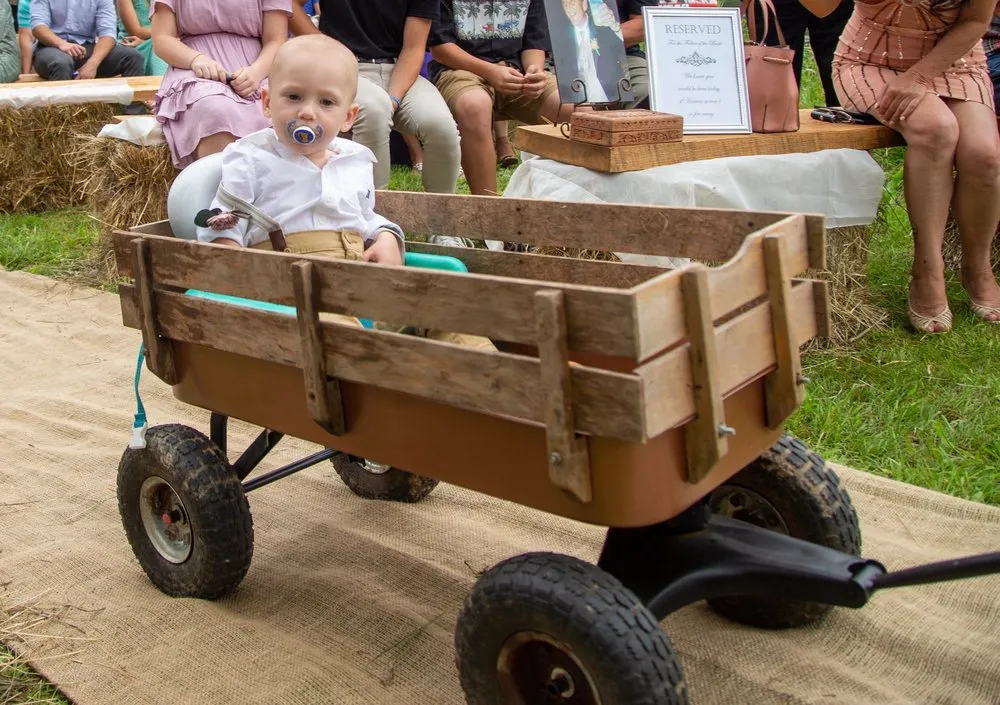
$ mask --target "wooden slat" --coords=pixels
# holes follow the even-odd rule
[[[470,272],[505,277],[544,281],[564,282],[592,286],[627,289],[668,271],[662,267],[549,255],[518,253],[435,245],[427,243],[407,241],[406,247],[409,252],[444,255],[456,257],[465,263]]]
[[[45,80],[39,74],[35,73],[27,73],[25,74],[20,74],[16,82],[17,83],[33,83],[40,82]]]
[[[787,273],[789,278],[802,273],[810,266],[805,216],[791,215],[762,229],[746,239],[734,258],[724,266],[712,269],[708,274],[709,304],[712,320],[718,320],[727,314],[764,295],[768,289],[764,266],[763,239],[771,235],[779,235],[785,240]],[[639,347],[643,355],[654,354],[682,340],[686,334],[684,313],[679,279],[672,273],[666,273],[635,288],[639,342]]]
[[[12,84],[0,84],[0,93],[6,90],[21,90],[36,86],[77,88],[85,85],[90,86],[103,85],[114,85],[126,82],[133,89],[133,101],[147,101],[153,99],[161,84],[162,76],[139,76],[137,77],[122,77],[98,79],[90,79],[84,82],[79,80],[53,81],[36,80],[32,78],[24,79]]]
[[[397,223],[408,233],[427,235],[446,235],[542,245],[721,261],[730,259],[748,234],[789,216],[784,213],[757,213],[738,210],[632,205],[425,193],[378,191],[376,197],[379,213]]]
[[[541,372],[539,360],[506,354],[472,349],[420,338],[379,331],[358,329],[321,322],[326,365],[341,380],[368,384],[436,400],[446,404],[541,423],[547,394],[538,384]],[[294,317],[158,290],[154,295],[161,335],[174,340],[207,345],[216,349],[298,367],[299,361],[296,321]],[[574,418],[577,432],[637,442],[646,441],[641,381],[634,375],[574,366],[571,370]],[[124,326],[138,328],[135,299],[135,286],[120,286]]]
[[[318,305],[319,301],[319,285],[312,262],[300,262],[293,265],[293,281],[300,346],[300,355],[308,408],[313,420],[325,430],[334,435],[344,435],[346,430],[341,391],[337,380],[328,380],[326,361],[323,353]]]
[[[321,310],[405,325],[481,335],[512,342],[535,342],[536,331],[533,317],[524,313],[532,311],[539,282],[411,268],[382,267],[359,262],[211,245],[172,238],[145,236],[154,255],[153,275],[157,285],[195,289],[294,306],[291,281],[291,266],[297,261],[313,261],[321,284]],[[624,291],[547,282],[546,288],[558,288],[565,292],[570,346],[574,350],[599,352],[637,359],[636,325],[632,296]],[[136,233],[116,232],[113,237],[119,274],[129,277],[131,264],[123,255]]]
[[[719,383],[725,398],[772,370],[776,363],[774,347],[770,340],[771,328],[770,305],[764,302],[724,324],[716,326],[715,343],[720,374]],[[643,380],[648,435],[652,437],[688,422],[695,417],[696,410],[691,390],[691,362],[687,344],[683,345],[639,367],[636,372]],[[792,287],[789,307],[796,322],[794,329],[795,343],[800,346],[816,335],[815,297],[814,288],[818,282],[802,281]]]
[[[592,500],[592,486],[586,440],[574,433],[573,399],[571,373],[566,336],[566,323],[563,291],[543,290],[535,294],[535,311],[538,330],[538,346],[542,388],[547,394],[543,415],[546,431],[549,477],[554,484],[585,504]]]
[[[770,372],[765,379],[766,418],[768,427],[773,430],[780,428],[791,414],[801,405],[803,398],[799,349],[792,332],[794,322],[789,305],[791,282],[787,274],[783,252],[784,241],[781,237],[770,235],[763,239],[768,296],[771,314],[772,338],[776,356],[776,369]]]
[[[804,153],[832,149],[851,149],[868,150],[906,145],[901,135],[890,128],[880,125],[833,124],[811,119],[809,109],[800,111],[800,129],[793,133],[685,135],[681,141],[642,145],[610,147],[578,142],[564,137],[557,125],[519,126],[515,135],[515,146],[519,149],[546,158],[603,172],[614,173],[633,171],[679,163],[727,157]]]
[[[139,326],[142,332],[143,344],[145,349],[147,366],[151,372],[168,384],[174,384],[177,380],[176,369],[169,341],[161,340],[159,330],[154,294],[152,272],[150,261],[150,248],[145,240],[135,240],[131,246],[132,262],[136,285],[137,312],[139,313]]]
[[[825,340],[830,338],[832,326],[829,295],[830,283],[824,280],[817,280],[813,283],[817,338]]]
[[[728,446],[726,438],[720,431],[724,426],[723,391],[721,385],[721,370],[717,359],[715,331],[711,314],[708,278],[710,272],[702,266],[698,266],[681,273],[684,312],[689,341],[687,347],[690,360],[691,385],[696,413],[695,419],[685,426],[685,440],[687,464],[687,482],[695,483],[704,478],[727,452]]]

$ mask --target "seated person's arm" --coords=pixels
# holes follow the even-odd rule
[[[252,76],[258,84],[268,76],[275,55],[278,49],[286,40],[288,36],[288,16],[282,11],[269,10],[263,13],[263,21],[261,37],[262,49],[257,58],[249,68]],[[234,78],[234,87],[237,82]]]
[[[402,99],[420,74],[432,23],[430,19],[419,17],[410,16],[405,19],[403,42],[401,51],[390,78],[388,89],[389,96],[395,99],[393,108],[398,108],[396,102]]]
[[[303,9],[308,0],[294,0],[292,4],[292,16],[289,22],[289,28],[292,33],[297,36],[306,34],[321,33]]]
[[[31,24],[32,34],[42,45],[57,48],[69,54],[75,58],[83,56],[85,52],[82,47],[66,41],[50,30],[51,20],[51,13],[48,0],[33,0],[30,10],[31,14]],[[78,53],[70,48],[75,46],[80,48]]]
[[[99,0],[96,19],[96,30],[97,40],[90,57],[78,70],[78,78],[84,80],[96,78],[98,68],[115,46],[117,42],[117,17],[114,0]]]
[[[527,98],[538,98],[545,90],[546,80],[544,72],[545,53],[550,47],[547,26],[545,17],[543,0],[531,0],[528,11],[522,41],[521,61],[526,76],[523,91]]]
[[[657,6],[656,0],[632,0],[627,9],[627,16],[620,18],[620,26],[622,33],[625,47],[629,48],[645,41],[644,21],[642,8],[645,6]]]
[[[151,9],[151,33],[155,54],[168,64],[177,68],[192,70],[198,77],[222,82],[226,81],[226,70],[213,59],[186,46],[179,38],[174,11],[166,5],[155,1]]]
[[[136,37],[142,40],[150,39],[151,35],[151,31],[149,27],[143,27],[139,19],[132,0],[117,0],[117,10],[123,25],[128,36]]]
[[[21,57],[21,73],[26,74],[31,73],[33,60],[32,54],[33,50],[33,35],[30,27],[20,29],[18,33]]]

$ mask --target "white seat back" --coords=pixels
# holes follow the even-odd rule
[[[216,153],[200,159],[183,169],[173,182],[169,191],[167,202],[167,213],[171,228],[176,237],[193,240],[197,238],[195,218],[199,211],[210,208],[222,177],[222,153]]]

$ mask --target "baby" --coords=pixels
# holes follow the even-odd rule
[[[287,251],[401,266],[404,252],[402,229],[374,213],[373,153],[365,146],[337,136],[351,129],[360,108],[354,101],[358,83],[358,61],[342,43],[319,33],[289,39],[275,54],[267,88],[262,91],[262,107],[274,126],[249,135],[225,147],[222,158],[222,181],[211,208],[218,213],[197,229],[199,241],[274,250],[272,232],[279,231]]]
[[[337,136],[351,128],[360,108],[355,102],[359,74],[357,58],[341,43],[323,34],[309,34],[290,39],[279,48],[272,63],[268,87],[262,91],[262,107],[274,127],[258,131],[227,146],[222,155],[222,178],[212,206],[213,216],[197,229],[199,241],[264,249],[283,249],[289,252],[402,266],[405,236],[399,226],[374,213],[373,153],[365,146]],[[489,338],[375,322],[374,327],[491,351],[496,349]],[[350,325],[361,325],[358,319],[329,313],[329,318]]]

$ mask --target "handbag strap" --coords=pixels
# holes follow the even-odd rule
[[[776,10],[772,0],[744,0],[742,9],[747,19],[749,36],[752,43],[757,44],[763,44],[766,40],[768,34],[770,17],[773,13],[775,27],[779,42],[778,46],[783,47],[787,46],[780,24]],[[763,34],[758,42],[755,15],[755,7],[758,2],[761,4],[763,12]]]

